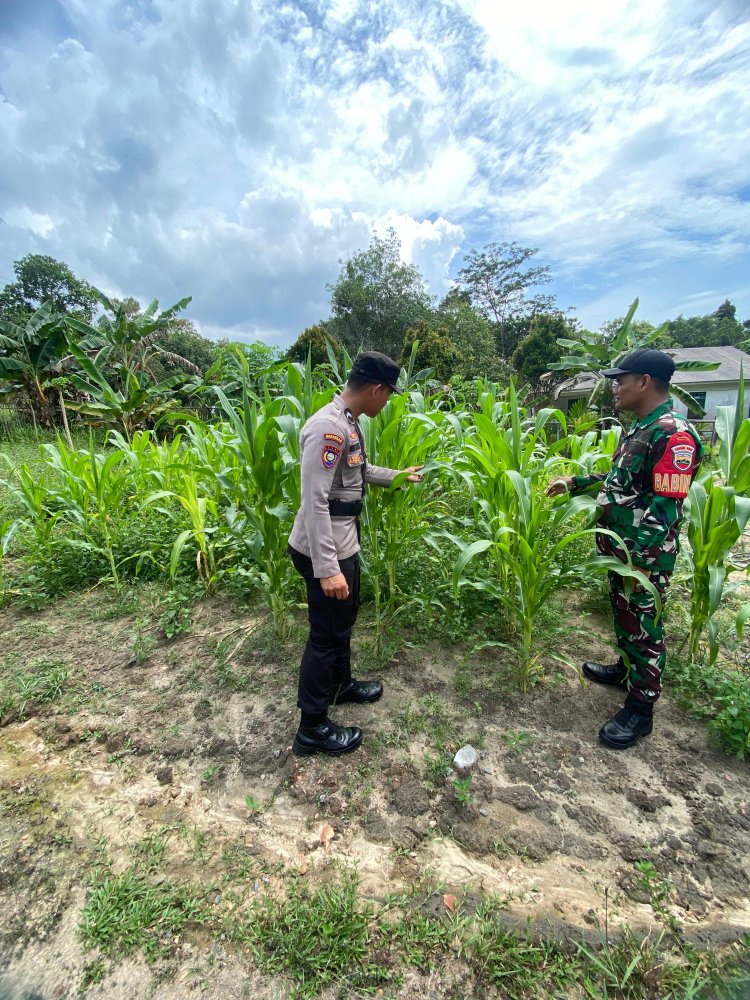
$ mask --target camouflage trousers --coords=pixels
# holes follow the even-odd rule
[[[629,669],[628,692],[633,699],[653,704],[661,694],[661,680],[666,658],[663,628],[663,612],[666,593],[672,574],[663,572],[650,574],[650,580],[661,596],[662,611],[657,620],[655,598],[648,592],[634,592],[632,581],[610,571],[608,575],[610,599],[614,616],[614,628],[621,659]]]

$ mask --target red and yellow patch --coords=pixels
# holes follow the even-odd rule
[[[685,498],[688,494],[692,480],[692,474],[695,464],[697,448],[693,436],[686,431],[679,431],[670,437],[664,454],[653,470],[653,492],[657,495],[675,498]]]
[[[362,462],[362,456],[361,452],[349,452],[347,458],[347,462],[349,466],[359,466]]]
[[[334,467],[341,453],[341,449],[333,444],[328,444],[323,447],[322,454],[322,461],[324,468],[329,469]]]
[[[323,435],[325,441],[331,441],[335,442],[339,445],[343,445],[344,439],[343,437],[337,434],[328,432]]]

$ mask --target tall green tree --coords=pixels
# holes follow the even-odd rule
[[[532,314],[554,308],[554,296],[533,291],[551,280],[550,266],[529,264],[538,252],[537,248],[522,247],[517,242],[491,242],[480,251],[472,250],[466,255],[464,265],[458,273],[457,284],[469,294],[472,303],[495,327],[498,351],[502,359],[508,359],[509,353],[506,332],[508,321],[514,317]]]
[[[305,364],[309,354],[313,369],[323,365],[329,365],[328,346],[329,342],[336,358],[340,362],[342,358],[342,349],[340,343],[333,333],[332,324],[324,323],[319,323],[305,329],[299,336],[286,353],[285,357],[289,360]]]
[[[419,342],[413,360],[413,368],[418,369],[433,368],[433,377],[446,384],[457,372],[461,358],[459,348],[451,339],[445,327],[434,328],[425,320],[421,320],[406,332],[400,363],[402,367],[408,367],[414,344]]]
[[[560,360],[564,351],[558,342],[570,334],[570,328],[563,314],[558,312],[539,314],[532,319],[529,333],[517,346],[510,360],[523,381],[531,386],[534,392],[540,391],[543,376],[553,371],[551,366]],[[551,380],[544,388],[549,389],[555,380]]]
[[[87,321],[92,320],[96,307],[96,295],[91,285],[75,276],[67,265],[49,256],[34,254],[29,254],[14,262],[13,268],[17,280],[6,285],[0,293],[0,318],[23,326],[44,302],[49,302],[54,312],[71,314]]]
[[[701,316],[686,317],[680,316],[668,322],[667,329],[674,345],[682,347],[727,346],[739,346],[747,336],[746,331],[736,317],[736,308],[729,300],[725,300],[715,312]]]
[[[338,280],[328,287],[331,293],[332,325],[337,339],[353,353],[361,348],[379,350],[394,358],[400,353],[406,331],[420,320],[429,318],[431,305],[423,278],[417,267],[405,263],[401,257],[401,243],[394,229],[389,228],[383,238],[374,233],[367,249],[356,253],[342,264]]]
[[[460,356],[456,366],[456,373],[467,379],[478,377],[496,378],[499,368],[495,342],[488,320],[472,306],[467,293],[452,289],[439,304],[434,321],[436,327],[444,329],[453,344],[458,350]]]

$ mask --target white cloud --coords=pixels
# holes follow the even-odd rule
[[[553,268],[562,304],[577,303],[584,319],[608,308],[617,313],[641,290],[644,310],[676,309],[684,295],[736,289],[741,313],[750,314],[746,279],[750,226],[746,149],[750,148],[750,28],[738,2],[712,5],[702,0],[613,0],[608,4],[535,0],[510,8],[490,0],[437,0],[435,4],[322,0],[305,5],[225,0],[155,0],[148,4],[48,0],[61,15],[5,34],[0,10],[0,125],[7,140],[1,147],[0,274],[26,252],[52,253],[108,290],[171,301],[192,292],[192,313],[205,329],[291,338],[327,313],[327,284],[336,278],[339,260],[366,246],[373,228],[395,227],[408,257],[420,266],[435,294],[443,294],[466,248],[508,238],[539,247]]]

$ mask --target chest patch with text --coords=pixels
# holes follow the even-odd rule
[[[653,470],[653,492],[657,495],[675,498],[685,498],[688,494],[692,480],[692,474],[695,467],[697,450],[695,440],[687,431],[679,431],[670,437],[663,455]]]

